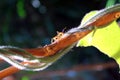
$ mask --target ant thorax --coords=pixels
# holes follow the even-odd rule
[[[62,32],[58,32],[57,30],[57,35],[51,39],[51,41],[52,43],[58,40],[62,37],[64,33]]]

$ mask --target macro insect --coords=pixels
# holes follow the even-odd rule
[[[60,39],[64,34],[66,27],[62,30],[62,32],[57,31],[57,35],[51,39],[51,43],[52,43]]]
[[[51,39],[51,43],[52,43],[58,40],[63,36],[64,32],[58,32],[57,30],[57,35]]]

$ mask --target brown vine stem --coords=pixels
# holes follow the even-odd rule
[[[81,39],[93,30],[84,30],[86,31],[71,33],[73,34],[66,35],[60,39],[54,42],[49,45],[47,45],[41,48],[29,49],[24,49],[29,52],[33,55],[37,57],[41,57],[41,56],[45,57],[47,56],[51,56],[58,52],[58,51],[63,49],[67,47]],[[99,27],[103,27],[103,25],[105,25],[113,21],[114,20],[115,20],[120,17],[120,11],[114,11],[116,12],[112,12],[108,14],[104,15],[92,23],[88,25],[88,27],[92,27],[94,26]],[[7,76],[17,72],[20,70],[18,69],[17,68],[12,66],[13,67],[8,67],[8,68],[1,71],[0,72],[0,77],[1,79]]]
[[[75,33],[74,35],[72,35],[72,39],[71,36],[67,37],[67,39],[65,38],[65,40],[63,39],[63,41],[57,42],[57,44],[56,45],[50,44],[50,46],[54,46],[55,47],[56,46],[56,47],[59,46],[59,44],[62,45],[63,43],[67,43],[67,44],[70,43],[69,41],[73,41],[73,40],[76,41],[76,39],[73,38],[77,35],[81,38],[86,35],[90,32],[91,32],[89,29],[88,31],[80,32],[79,35]],[[0,77],[1,79],[7,76],[15,73],[19,71],[19,69],[13,66],[9,67],[1,71],[0,71]],[[38,48],[37,49],[35,49],[35,51],[38,50]],[[65,47],[65,45],[62,46]],[[59,48],[62,48],[62,47],[59,47]],[[33,52],[30,50],[30,52]],[[47,46],[44,46],[47,47]],[[56,48],[53,48],[56,49]],[[70,40],[68,41],[68,40]],[[40,53],[39,53],[40,54]]]
[[[7,76],[11,75],[21,70],[19,70],[19,69],[13,66],[12,66],[10,67],[9,67],[5,69],[0,71],[0,80]]]
[[[79,40],[85,36],[93,30],[87,30],[85,31],[80,32],[76,32],[72,34],[70,34],[68,35],[63,37],[57,41],[56,41],[53,43],[49,45],[45,46],[42,48],[30,49],[26,49],[26,51],[27,51],[34,55],[39,57],[40,56],[45,56],[43,57],[48,56],[49,56],[53,55],[60,50],[63,49],[68,46]],[[114,20],[118,19],[120,16],[120,11],[114,11],[116,12],[112,12],[101,17],[92,23],[87,26],[89,27],[93,27],[94,26],[99,27],[99,28],[104,26],[105,28],[104,24],[105,25],[113,21]]]

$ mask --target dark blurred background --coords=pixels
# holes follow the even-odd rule
[[[66,28],[65,32],[66,31],[70,29],[79,25],[82,18],[85,14],[92,10],[97,10],[105,8],[107,4],[116,4],[120,2],[120,0],[0,0],[0,45],[10,45],[19,47],[24,48],[33,48],[46,45],[46,44],[50,44],[51,40],[51,38],[55,36],[56,35],[56,31],[61,31],[65,28]],[[80,48],[74,48],[67,54],[55,63],[46,69],[42,71],[36,72],[22,71],[13,75],[12,77],[15,78],[11,80],[119,80],[120,77],[118,71],[119,71],[118,66],[110,67],[104,69],[104,67],[96,67],[95,69],[91,69],[92,66],[96,64],[101,64],[116,63],[113,59],[108,57],[108,56],[103,54],[98,50],[96,48],[92,47],[83,48],[79,47]],[[8,65],[9,64],[2,64],[0,67],[4,67]],[[88,67],[86,68],[84,70],[84,67]],[[6,79],[9,80],[11,79]]]

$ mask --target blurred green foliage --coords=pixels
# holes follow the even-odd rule
[[[25,0],[18,0],[16,5],[17,7],[17,11],[20,18],[25,18],[26,17],[26,13],[24,7],[25,9],[24,4],[25,6],[24,1]]]
[[[23,76],[21,80],[29,80],[29,78],[27,76]]]
[[[0,3],[0,45],[8,45],[17,46],[23,48],[28,48],[39,47],[50,43],[51,38],[55,36],[56,35],[56,31],[62,31],[66,26],[66,31],[70,29],[79,25],[82,18],[85,14],[92,10],[98,10],[103,8],[107,5],[106,4],[110,5],[114,2],[115,4],[120,2],[120,0],[108,0],[110,1],[104,0],[58,0],[1,0]],[[70,68],[75,65],[82,64],[91,64],[108,62],[113,60],[111,59],[107,56],[103,54],[95,48],[91,47],[87,47],[89,48],[74,48],[67,54],[61,59],[45,70],[50,70],[65,69]],[[115,80],[115,78],[119,76],[116,70],[119,68],[113,68],[111,69],[102,70],[99,77],[93,72],[81,72],[80,74],[84,76],[82,80]],[[22,72],[15,75],[19,78],[20,74],[23,76],[22,80],[28,80],[28,78],[27,77],[22,75],[23,73],[28,74],[37,74],[37,72],[32,72],[34,73],[28,72]],[[53,79],[59,80],[59,76],[55,78],[50,80],[55,80]],[[34,79],[32,80],[36,80],[38,79]]]

